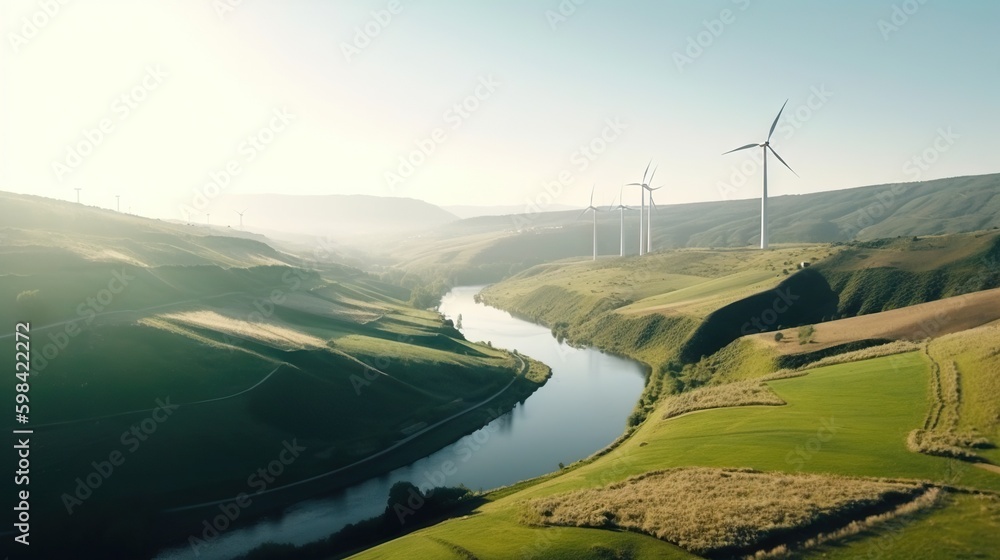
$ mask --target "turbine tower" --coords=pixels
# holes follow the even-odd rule
[[[597,213],[599,209],[593,205],[593,201],[594,191],[596,187],[596,183],[592,188],[589,206],[583,210],[578,219],[584,215],[589,211],[593,211],[593,260],[596,261],[597,253],[597,236],[596,232],[597,224]]]
[[[724,155],[738,151],[756,147],[760,147],[763,151],[763,184],[761,206],[761,238],[760,249],[768,249],[768,224],[767,201],[767,155],[768,149],[787,168],[798,177],[798,176],[778,154],[770,145],[770,139],[775,129],[777,123],[783,110],[787,104],[787,99],[773,122],[765,142],[761,144],[752,143],[724,153]]]
[[[79,187],[73,189],[76,191],[76,197],[77,199],[76,201],[79,205],[80,201],[80,191],[83,189]]]
[[[116,201],[116,212],[120,212],[120,195],[115,195]]]
[[[651,160],[647,165],[647,166],[641,183],[632,183],[626,186],[640,186],[641,198],[639,230],[639,255],[644,255],[643,222],[643,215],[645,211],[645,194],[648,189],[649,191],[649,182],[651,182],[657,168],[654,167],[652,174],[649,174],[649,179],[646,177],[651,164]]]
[[[646,243],[646,252],[647,254],[652,252],[651,239],[651,230],[652,212],[655,208],[655,203],[653,199],[653,191],[658,190],[663,187],[650,188],[647,186],[643,188],[649,191],[649,205],[647,208],[647,213],[646,224],[647,228]]]
[[[243,227],[243,216],[247,209],[242,210],[244,211],[233,211],[239,215],[239,226],[242,231]]]
[[[618,209],[620,212],[620,256],[624,256],[624,211],[630,209],[629,207],[623,204],[623,189],[624,185],[622,185],[618,199],[620,201],[616,207],[613,203],[609,210],[612,211]]]

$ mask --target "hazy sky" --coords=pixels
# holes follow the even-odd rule
[[[124,210],[157,217],[184,218],[182,210],[218,212],[220,224],[239,219],[216,198],[218,193],[359,193],[416,197],[438,204],[522,204],[552,201],[583,206],[596,182],[600,204],[610,203],[621,183],[639,179],[648,160],[658,163],[659,203],[759,197],[761,177],[748,152],[721,156],[721,152],[762,139],[783,101],[790,101],[771,143],[801,177],[771,166],[770,192],[775,195],[997,171],[1000,75],[1000,3],[983,1],[879,0],[824,2],[743,0],[612,2],[607,0],[371,1],[194,0],[175,2],[25,0],[2,2],[0,189],[73,200],[79,186],[84,202],[114,209],[116,193]]]

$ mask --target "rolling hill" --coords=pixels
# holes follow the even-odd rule
[[[53,556],[81,550],[110,557],[144,557],[164,541],[199,533],[201,521],[217,512],[217,503],[251,491],[254,506],[243,511],[244,519],[404,464],[452,441],[492,419],[479,405],[510,407],[545,382],[546,368],[528,359],[468,341],[436,312],[410,307],[410,291],[310,253],[302,257],[272,248],[263,237],[135,217],[60,201],[2,193],[1,198],[0,291],[4,361],[14,364],[16,322],[30,322],[30,426],[38,443],[32,451],[32,519],[62,535],[44,544]],[[258,495],[248,488],[247,476],[293,447],[296,459]],[[6,385],[2,398],[14,402],[14,384]]]
[[[777,244],[846,242],[856,240],[950,234],[1000,227],[1000,173],[920,182],[876,185],[809,194],[770,197],[770,241]],[[591,254],[591,222],[580,219],[578,210],[481,217],[452,222],[401,243],[390,254],[409,271],[452,278],[456,283],[493,282],[537,264]],[[681,248],[732,248],[759,244],[759,199],[669,205],[669,184],[653,219],[653,250]],[[608,256],[619,254],[619,214],[607,212],[598,214],[598,254]],[[637,253],[638,210],[626,212],[625,233],[625,255]]]
[[[996,374],[1000,232],[990,231],[833,244],[783,245],[769,251],[681,249],[638,258],[558,261],[533,267],[483,290],[480,299],[552,327],[554,335],[640,359],[653,369],[646,390],[627,433],[615,445],[560,471],[489,493],[461,515],[357,554],[359,560],[413,557],[502,559],[511,557],[578,558],[898,558],[993,557],[1000,544],[1000,497],[998,379]],[[818,355],[784,370],[776,349],[787,356]],[[791,324],[814,327],[800,345]],[[792,340],[774,341],[774,330]],[[502,531],[504,539],[481,538]]]

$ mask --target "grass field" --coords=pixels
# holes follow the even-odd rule
[[[610,453],[565,472],[497,494],[497,498],[466,518],[451,520],[358,555],[358,558],[405,558],[417,542],[438,538],[461,546],[479,558],[506,558],[537,543],[541,549],[536,558],[602,558],[587,547],[602,542],[594,536],[603,534],[621,550],[630,550],[628,558],[660,558],[683,557],[677,546],[660,542],[650,543],[651,536],[577,528],[537,528],[521,522],[528,501],[588,488],[597,488],[651,471],[684,467],[750,468],[766,472],[808,473],[918,480],[1000,492],[1000,476],[953,460],[908,452],[905,441],[908,431],[921,425],[929,403],[929,362],[920,352],[911,353],[819,368],[802,377],[772,381],[767,383],[787,405],[706,410],[666,420],[652,416],[627,440]],[[990,554],[996,541],[994,534],[966,529],[976,498],[958,494],[930,512],[912,516],[952,534],[968,536],[959,546],[971,553]],[[908,523],[903,524],[916,538],[906,549],[936,550],[935,532]],[[851,538],[853,550],[867,549],[877,538],[877,531]],[[504,534],[504,539],[482,539],[482,534]],[[976,526],[984,531],[993,520]],[[903,558],[903,554],[884,557]]]

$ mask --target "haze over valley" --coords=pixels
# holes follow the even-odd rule
[[[886,2],[491,2],[432,4],[377,0],[351,3],[215,1],[174,6],[114,0],[97,4],[17,1],[3,4],[5,42],[0,59],[0,353],[10,376],[0,395],[8,408],[5,557],[180,560],[363,559],[936,559],[1000,557],[1000,170],[995,166],[1000,7],[980,3]]]

